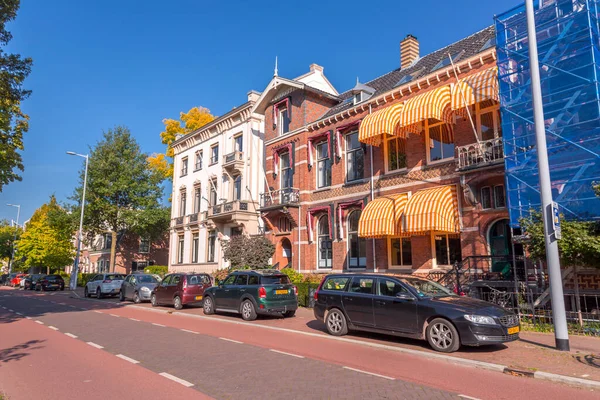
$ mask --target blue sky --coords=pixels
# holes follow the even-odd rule
[[[23,181],[10,184],[0,194],[0,219],[14,219],[17,211],[4,203],[22,204],[21,223],[52,194],[65,201],[75,187],[81,159],[64,154],[69,150],[84,153],[99,140],[104,130],[119,124],[127,125],[147,153],[164,150],[159,138],[163,118],[173,118],[195,106],[206,106],[217,116],[246,101],[248,90],[262,91],[272,77],[275,55],[279,57],[279,75],[290,78],[306,73],[311,62],[324,66],[326,75],[340,93],[352,87],[358,77],[364,83],[399,66],[399,43],[409,32],[418,38],[422,55],[467,36],[493,23],[493,16],[519,4],[519,0],[475,0],[443,1],[439,0],[362,2],[353,0],[285,2],[156,0],[65,0],[43,1],[23,0],[16,21],[8,26],[15,37],[7,49],[34,58],[34,68],[25,85],[34,92],[22,108],[31,116],[30,129],[25,138]]]

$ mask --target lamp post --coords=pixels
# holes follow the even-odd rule
[[[79,267],[80,255],[82,236],[82,229],[84,213],[85,202],[85,198],[87,182],[87,177],[89,156],[80,154],[68,150],[67,154],[81,157],[85,159],[85,169],[83,190],[81,202],[81,208],[80,221],[77,241],[77,245],[76,256],[73,269],[71,274],[70,285],[70,290],[75,290],[77,286],[78,271]]]
[[[19,227],[20,207],[20,205],[11,204],[7,204],[7,206],[16,207],[17,209],[17,217],[15,231],[13,239],[12,248],[12,253],[11,258],[9,264],[9,268],[8,273],[11,274],[12,272],[12,267],[14,259],[15,253],[15,244],[17,235],[17,231]]]

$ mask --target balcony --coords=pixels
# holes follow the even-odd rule
[[[479,142],[464,146],[457,147],[457,171],[464,171],[502,164],[504,159],[502,138],[495,138],[493,139]]]
[[[184,223],[184,218],[185,217],[181,216],[172,219],[172,227],[179,228],[177,227],[182,228]]]
[[[228,170],[237,171],[241,172],[243,170],[244,162],[244,153],[240,151],[235,151],[224,156],[223,157],[223,168]]]
[[[235,222],[240,222],[249,221],[256,218],[255,206],[252,202],[236,200],[227,203],[219,204],[209,207],[207,217],[210,221],[222,223]]]
[[[261,194],[261,211],[266,211],[276,209],[281,207],[288,206],[298,207],[300,199],[300,190],[296,188],[286,188],[278,190],[267,192]]]

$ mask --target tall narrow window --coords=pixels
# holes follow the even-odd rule
[[[500,126],[499,106],[493,106],[487,108],[479,109],[479,112],[477,114],[477,121],[480,138],[483,141],[489,140],[502,137],[501,124]]]
[[[362,179],[364,175],[364,155],[362,146],[358,139],[358,132],[354,132],[346,135],[346,166],[347,164],[346,173],[347,174],[346,181],[348,182],[360,179]]]
[[[242,175],[238,175],[234,177],[233,184],[233,199],[234,201],[238,200],[237,201],[241,200],[242,188]]]
[[[293,188],[293,177],[291,165],[290,154],[288,153],[284,153],[280,155],[280,165],[281,171],[280,175],[281,177],[280,188],[284,189]]]
[[[438,266],[441,265],[453,265],[457,262],[462,261],[460,238],[456,236],[441,234],[434,235],[436,260]]]
[[[387,147],[388,155],[387,153],[388,170],[391,171],[402,169],[407,167],[406,160],[406,138],[394,137],[387,141]]]
[[[217,205],[218,201],[217,189],[216,184],[217,186],[217,181],[218,180],[214,179],[210,181],[210,194],[209,198],[211,207],[212,206]]]
[[[141,238],[140,241],[139,252],[142,253],[149,253],[150,247],[150,240],[147,238]]]
[[[203,153],[202,151],[197,151],[195,154],[195,171],[200,170],[202,169]]]
[[[212,165],[218,163],[219,152],[219,148],[218,144],[211,146],[211,155],[210,164]]]
[[[348,233],[348,268],[366,268],[366,240],[358,236],[358,228],[361,211],[356,210],[350,213],[347,219]]]
[[[452,135],[447,123],[439,123],[430,125],[429,126],[428,133],[429,153],[429,162],[437,161],[454,157],[454,144]]]
[[[192,238],[192,263],[198,263],[199,253],[199,232],[194,232]]]
[[[506,207],[505,193],[504,186],[505,185],[498,185],[494,187],[494,199],[495,207],[498,208],[502,208]]]
[[[279,233],[280,232],[290,232],[291,230],[291,226],[290,221],[287,216],[280,216],[278,222]]]
[[[186,208],[187,196],[186,191],[181,191],[180,194],[180,203],[179,216],[182,217],[186,215]]]
[[[215,260],[215,256],[216,236],[216,231],[214,230],[210,230],[208,236],[208,248],[207,261],[210,262],[214,262]]]
[[[332,268],[332,241],[330,237],[330,232],[329,219],[327,215],[322,215],[318,220],[318,239],[317,243],[318,249],[318,268],[324,268],[328,269]]]
[[[196,186],[194,190],[194,213],[199,213],[201,209],[201,188],[200,186]]]
[[[179,175],[183,176],[187,175],[188,171],[188,158],[186,157],[182,159],[181,170],[181,174]]]
[[[290,121],[288,115],[289,115],[288,110],[286,107],[282,107],[278,109],[278,121],[279,135],[281,135],[286,134],[289,130]]]
[[[329,156],[328,142],[324,141],[316,145],[317,157],[317,187],[320,188],[331,186],[331,160]]]
[[[491,188],[489,187],[484,187],[482,188],[481,189],[481,203],[482,209],[488,209],[492,208],[492,201]]]
[[[103,249],[105,249],[106,250],[111,248],[112,242],[112,233],[105,233],[103,237],[103,245],[104,243]]]
[[[178,235],[178,253],[177,251],[178,256],[177,261],[179,264],[183,263],[184,253],[184,235],[180,235],[179,237]]]
[[[408,267],[412,266],[412,259],[411,242],[410,238],[393,238],[390,240],[391,246],[391,262],[392,266],[403,266]]]
[[[243,137],[241,134],[234,137],[234,151],[241,152],[243,151]]]

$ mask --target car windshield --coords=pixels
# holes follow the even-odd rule
[[[262,276],[261,279],[261,284],[289,284],[290,282],[289,277],[286,275],[277,275],[273,276]]]
[[[138,275],[140,276],[136,276],[136,279],[137,283],[157,283],[157,281],[155,277],[151,275]]]
[[[123,280],[123,275],[115,274],[108,274],[110,275],[106,275],[106,280]]]
[[[417,278],[408,277],[406,278],[401,278],[402,281],[410,286],[415,289],[419,297],[435,297],[456,296],[454,293],[445,287],[435,282],[429,280]]]

